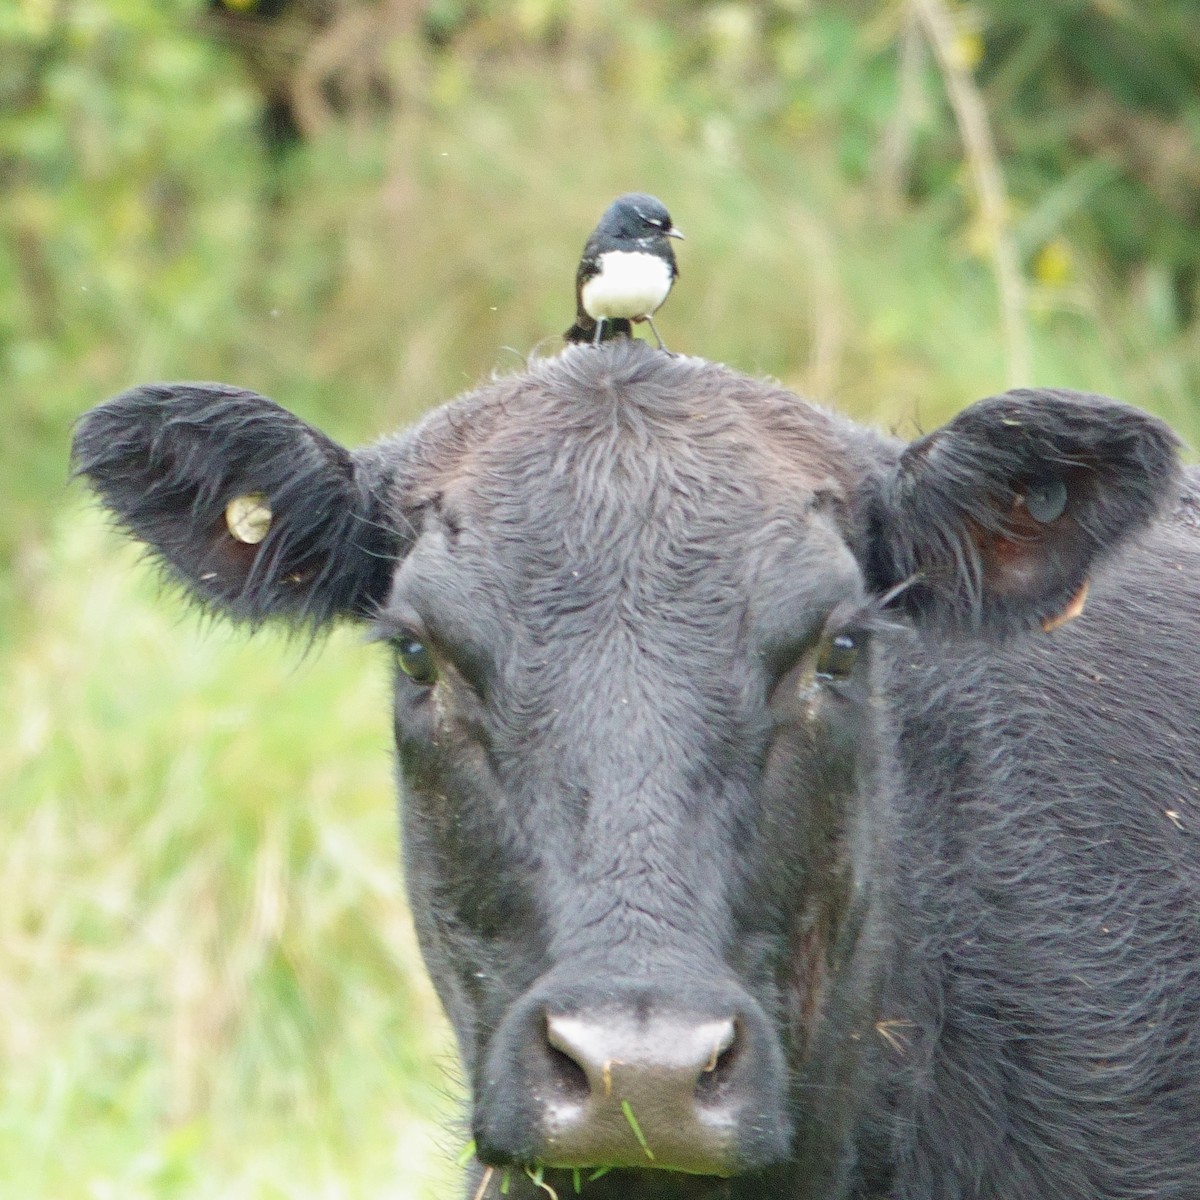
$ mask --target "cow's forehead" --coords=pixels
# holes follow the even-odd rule
[[[862,475],[862,431],[776,386],[737,375],[714,363],[658,353],[637,342],[600,349],[580,347],[534,365],[528,372],[471,393],[435,413],[416,433],[417,449],[407,456],[415,466],[402,480],[401,508],[433,499],[478,524],[514,522],[522,515],[545,520],[537,505],[550,505],[560,520],[640,512],[645,521],[713,517],[721,510],[753,516],[807,503],[812,494],[845,495]]]
[[[714,364],[647,351],[639,345],[607,351],[578,348],[519,378],[472,394],[435,417],[421,433],[420,470],[408,483],[407,505],[422,507],[425,527],[443,535],[419,547],[401,586],[440,592],[462,571],[485,572],[493,587],[507,589],[511,606],[553,621],[555,607],[624,603],[647,615],[698,605],[715,620],[739,621],[741,612],[786,590],[825,592],[825,582],[852,574],[833,519],[856,482],[855,449],[838,420],[781,389],[733,375]]]

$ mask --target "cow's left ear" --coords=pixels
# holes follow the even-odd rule
[[[273,617],[317,628],[339,615],[362,616],[385,597],[399,547],[381,512],[385,457],[376,449],[349,451],[304,421],[259,394],[223,384],[152,384],[132,389],[91,410],[77,423],[72,461],[124,529],[142,542],[196,600],[223,615],[255,624]]]
[[[1151,520],[1176,479],[1178,441],[1167,425],[1143,412],[1103,397],[1058,390],[1017,390],[979,401],[942,428],[908,446],[871,501],[866,559],[872,584],[880,590],[910,584],[895,600],[919,621],[947,629],[999,634],[1039,625],[1048,629],[1078,613],[1090,571],[1098,559]]]

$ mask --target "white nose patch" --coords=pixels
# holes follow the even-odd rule
[[[652,315],[661,305],[670,291],[672,279],[668,263],[658,256],[642,252],[608,251],[598,259],[599,272],[585,283],[580,291],[584,309],[593,319],[610,318],[634,318]]]

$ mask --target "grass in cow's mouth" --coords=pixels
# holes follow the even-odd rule
[[[628,1100],[622,1100],[621,1109],[637,1140],[650,1161],[654,1161],[655,1157],[638,1123],[631,1106]]]
[[[487,1167],[484,1172],[481,1178],[480,1184],[474,1195],[473,1200],[481,1200],[486,1192],[496,1171],[493,1167]]]
[[[479,1186],[473,1196],[473,1200],[483,1200],[497,1172],[495,1167],[487,1166],[482,1175]],[[511,1182],[511,1168],[505,1167],[500,1173],[499,1191],[501,1195],[507,1195]]]
[[[576,1195],[582,1194],[582,1181],[580,1168],[572,1168],[572,1174],[573,1190]],[[598,1180],[608,1173],[613,1168],[607,1167],[600,1167],[593,1170],[587,1178],[586,1182],[592,1182]]]
[[[526,1166],[525,1171],[527,1175],[536,1186],[545,1191],[551,1198],[551,1200],[559,1200],[558,1195],[554,1188],[549,1184],[544,1181],[544,1167],[540,1165],[533,1167]]]
[[[557,1191],[544,1179],[545,1165],[534,1163],[523,1166],[524,1173],[536,1186],[546,1192],[554,1200],[560,1200]],[[571,1168],[573,1192],[581,1196],[584,1182],[593,1182],[602,1178],[611,1171],[612,1167],[602,1166],[592,1170],[584,1181],[582,1174],[583,1168]],[[484,1200],[491,1185],[497,1174],[497,1167],[486,1166],[472,1200]],[[476,1142],[472,1139],[465,1143],[456,1158],[456,1166],[465,1167],[476,1154]],[[510,1190],[512,1167],[506,1167],[499,1170],[499,1193],[506,1196]],[[637,1125],[628,1102],[624,1102],[627,1118],[647,1153],[653,1158]]]

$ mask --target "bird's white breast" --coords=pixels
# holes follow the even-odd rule
[[[653,314],[661,305],[670,291],[672,279],[668,263],[656,255],[644,252],[610,251],[601,255],[598,260],[599,272],[582,286],[581,297],[584,309],[593,319],[608,318],[635,318]]]

